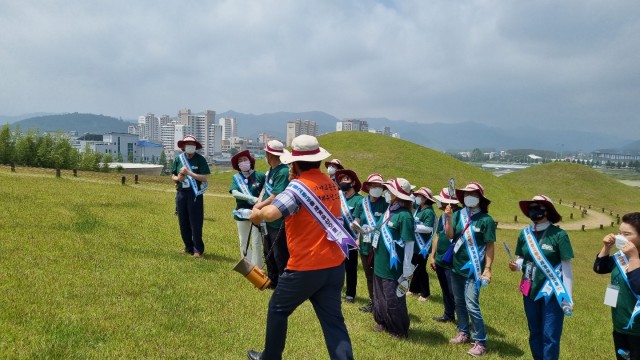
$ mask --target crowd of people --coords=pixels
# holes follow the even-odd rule
[[[340,304],[354,302],[360,265],[367,281],[368,303],[358,309],[372,314],[374,331],[385,331],[393,338],[401,339],[409,337],[410,320],[406,299],[414,293],[420,301],[427,301],[431,294],[427,265],[436,273],[443,301],[443,314],[432,318],[437,322],[457,324],[449,343],[470,344],[469,355],[482,357],[488,350],[487,333],[480,302],[481,289],[492,281],[497,224],[489,214],[490,201],[481,183],[471,182],[457,189],[452,181],[436,195],[427,187],[416,187],[404,178],[385,179],[378,173],[369,174],[364,182],[338,159],[325,160],[331,156],[313,136],[301,135],[293,140],[290,152],[277,140],[269,141],[265,149],[269,169],[266,174],[255,171],[255,160],[248,151],[238,152],[231,161],[235,170],[229,191],[236,200],[234,215],[238,230],[240,254],[259,267],[265,263],[273,291],[268,308],[265,343],[262,351],[249,350],[248,359],[281,359],[285,345],[288,317],[305,300],[311,301],[322,328],[330,359],[354,359],[351,342]],[[519,201],[520,210],[532,221],[519,234],[513,257],[509,248],[509,270],[522,273],[519,286],[528,327],[530,351],[533,359],[558,359],[564,318],[573,312],[573,251],[568,234],[556,224],[562,219],[551,199],[544,195],[536,195],[532,199]],[[640,212],[623,215],[619,235],[609,234],[603,240],[604,246],[595,259],[594,272],[601,274],[611,273],[611,282],[604,302],[612,307],[613,341],[618,359],[640,359],[640,273]],[[185,253],[198,257],[205,251],[202,236],[202,198],[209,169],[195,151],[200,145],[195,138],[189,136],[177,143],[184,152],[174,162],[172,178],[177,187],[176,206]],[[327,173],[320,171],[323,161]],[[611,256],[614,246],[619,250]]]

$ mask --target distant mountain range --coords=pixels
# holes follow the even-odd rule
[[[381,129],[387,125],[403,139],[440,151],[470,150],[476,148],[486,151],[496,151],[512,149],[537,149],[558,152],[589,152],[601,149],[612,149],[629,152],[640,151],[640,140],[634,141],[622,137],[580,130],[570,131],[561,131],[550,129],[537,129],[528,127],[506,128],[497,128],[474,122],[449,124],[443,123],[419,123],[383,118],[361,118],[368,121],[370,129]],[[14,126],[19,125],[22,130],[37,128],[41,131],[76,131],[80,134],[87,133],[124,132],[134,122],[102,115],[70,113],[66,114],[46,115],[35,114],[31,117],[19,116],[12,117],[0,116],[0,122],[9,122]],[[230,110],[216,115],[216,119],[223,117],[236,117],[240,136],[257,139],[259,133],[266,132],[283,141],[286,139],[286,122],[297,119],[317,121],[319,135],[335,131],[336,123],[339,119],[322,111],[300,112],[281,112],[257,115],[242,113]],[[21,120],[8,121],[9,118]]]

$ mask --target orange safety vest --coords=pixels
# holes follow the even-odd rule
[[[300,205],[298,212],[285,218],[285,227],[287,239],[287,244],[290,256],[287,265],[287,269],[297,271],[304,271],[324,269],[339,266],[345,259],[344,255],[338,244],[327,239],[327,234],[325,230],[314,218],[304,206]],[[323,203],[335,217],[341,217],[339,192],[336,185],[329,177],[318,169],[313,169],[303,172],[297,179],[305,184]]]

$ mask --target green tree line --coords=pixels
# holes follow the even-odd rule
[[[111,154],[103,154],[92,151],[87,146],[82,153],[72,146],[70,139],[61,133],[49,133],[41,134],[35,130],[29,130],[24,134],[19,128],[12,132],[9,124],[5,124],[0,131],[0,164],[47,168],[66,169],[77,169],[87,171],[109,171],[108,164],[114,160]]]

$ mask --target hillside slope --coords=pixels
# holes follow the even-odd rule
[[[531,196],[529,191],[493,175],[488,172],[455,159],[445,154],[415,144],[411,142],[371,133],[353,132],[337,132],[321,136],[319,140],[321,145],[332,154],[331,158],[337,158],[341,160],[345,167],[356,171],[361,181],[365,181],[368,175],[375,172],[382,174],[385,179],[402,176],[418,187],[427,186],[435,193],[447,186],[450,178],[454,178],[457,187],[462,187],[469,181],[479,182],[485,189],[485,195],[491,200],[490,213],[496,220],[501,221],[512,219],[517,207],[517,201]]]
[[[640,189],[633,188],[599,172],[583,165],[568,163],[550,163],[542,165],[535,166],[508,174],[500,178],[505,181],[529,189],[534,193],[544,193],[556,201],[562,198],[564,202],[576,202],[580,205],[611,209],[616,213],[622,214],[627,212],[640,211]]]

